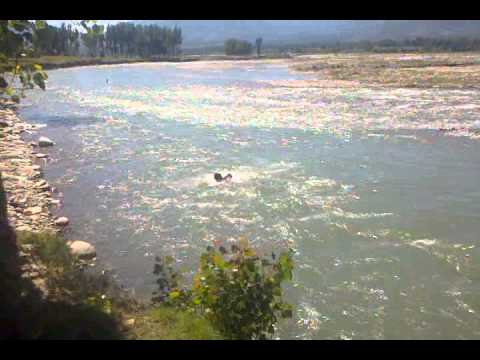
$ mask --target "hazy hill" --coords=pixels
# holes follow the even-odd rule
[[[433,37],[460,36],[480,36],[480,21],[475,20],[329,20],[143,20],[136,23],[156,23],[162,25],[172,26],[176,25],[181,27],[184,35],[184,48],[193,47],[222,45],[226,38],[234,37],[252,41],[257,37],[263,37],[265,42],[270,44],[281,43],[323,41],[346,41],[372,39],[377,40],[388,38],[396,39],[413,38],[418,36]]]

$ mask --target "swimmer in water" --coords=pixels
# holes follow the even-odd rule
[[[233,177],[230,173],[228,174],[224,177],[219,173],[215,173],[214,175],[214,179],[218,182],[220,182],[224,181],[229,182],[232,178]]]

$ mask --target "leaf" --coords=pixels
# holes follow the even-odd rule
[[[255,257],[256,255],[254,251],[252,251],[254,250],[250,248],[246,248],[244,252],[245,256],[250,257]]]
[[[222,269],[225,267],[225,262],[222,256],[218,255],[219,254],[214,254],[213,257],[213,261],[216,266]]]
[[[33,75],[33,80],[35,84],[43,90],[45,90],[45,84],[43,75],[39,72],[38,72]]]
[[[283,278],[287,280],[292,280],[292,274],[293,264],[291,260],[289,255],[286,253],[282,253],[279,258],[279,262],[280,268],[282,275]]]
[[[8,96],[12,96],[13,95],[13,91],[12,87],[8,86],[6,89],[6,93]]]
[[[40,71],[44,68],[39,64],[34,64],[33,67],[36,71]]]
[[[41,29],[45,28],[47,24],[45,20],[35,20],[35,25],[37,29]]]
[[[178,291],[173,291],[169,293],[170,300],[171,299],[173,300],[179,297],[180,296],[180,292]]]

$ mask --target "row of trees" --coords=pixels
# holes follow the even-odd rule
[[[225,41],[224,48],[226,55],[249,55],[253,52],[254,48],[253,44],[247,41],[232,38]],[[257,56],[260,56],[261,52],[261,48],[263,43],[263,38],[257,38],[255,44]]]
[[[106,27],[94,23],[86,33],[80,33],[76,27],[64,24],[60,27],[51,26],[47,24],[42,28],[38,29],[32,34],[31,39],[35,55],[70,55],[77,56],[82,54],[83,43],[87,56],[136,56],[145,57],[159,55],[175,56],[179,53],[182,40],[182,33],[180,28],[176,27],[172,29],[155,25],[136,25],[132,23],[121,23]],[[0,24],[0,48],[9,57],[14,57],[23,46],[23,37],[7,29],[6,20]]]
[[[315,48],[326,52],[333,51],[351,51],[386,52],[419,51],[445,51],[449,52],[476,51],[480,51],[480,38],[457,37],[443,38],[434,38],[419,37],[412,39],[397,40],[389,39],[385,39],[378,41],[368,41],[368,40],[352,42],[333,42],[313,43],[305,44],[301,46],[277,46],[277,50],[284,50],[289,49],[298,52],[309,52]]]
[[[38,55],[78,55],[80,46],[80,32],[69,24],[67,27],[64,23],[59,27],[51,26],[47,24],[44,28],[39,29],[35,32],[33,44],[34,44],[34,48]]]
[[[172,29],[155,25],[136,25],[132,23],[121,23],[107,27],[103,44],[105,51],[112,55],[133,56],[139,56],[144,57],[158,55],[167,55],[176,56],[179,52],[182,41],[182,33],[180,28],[176,27]]]

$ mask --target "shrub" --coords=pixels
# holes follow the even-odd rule
[[[160,291],[163,295],[154,299],[169,305],[186,308],[191,311],[195,311],[210,320],[215,327],[228,339],[265,339],[271,337],[275,331],[274,326],[280,318],[292,317],[292,306],[284,302],[282,298],[282,282],[292,279],[293,264],[290,253],[284,252],[278,258],[272,253],[271,258],[261,257],[250,247],[246,239],[241,239],[239,246],[232,245],[229,252],[223,245],[217,248],[209,247],[201,257],[199,270],[194,276],[191,290],[179,287],[179,275],[173,275],[172,265],[161,265],[163,272],[159,283]],[[174,280],[169,284],[169,278]],[[166,262],[171,264],[171,259]]]

